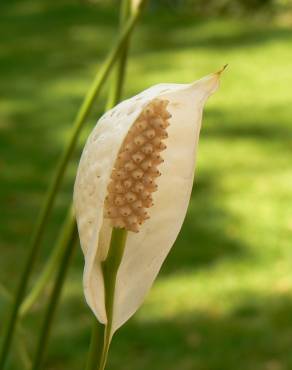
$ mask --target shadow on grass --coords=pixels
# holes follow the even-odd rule
[[[292,338],[292,300],[290,296],[282,294],[267,297],[253,292],[245,292],[231,312],[227,313],[219,313],[215,306],[205,311],[196,311],[176,316],[171,319],[143,322],[132,319],[123,327],[119,331],[114,338],[111,348],[108,369],[115,370],[222,370],[288,370],[292,368],[291,342]],[[78,302],[66,302],[66,310],[63,305],[63,318],[59,318],[59,324],[50,345],[50,353],[47,367],[58,370],[65,367],[74,370],[84,366],[89,339],[87,314],[82,316],[76,312],[72,314],[72,307],[78,307]],[[69,315],[65,314],[69,308]]]
[[[223,110],[213,109],[208,109],[207,114],[208,119],[214,123],[213,125],[207,125],[204,129],[204,135],[208,137],[236,138],[243,139],[267,140],[269,142],[275,142],[291,144],[291,138],[292,130],[288,120],[289,112],[287,105],[270,107],[268,108],[272,109],[278,113],[269,115],[266,111],[261,116],[260,109],[257,113],[257,118],[252,119],[251,112],[244,112],[237,106],[235,111],[229,108],[228,115]]]
[[[195,21],[188,33],[184,33],[184,38],[179,38],[176,33],[178,32],[178,27],[166,27],[166,35],[158,37],[154,29],[149,35],[149,43],[148,47],[155,50],[177,49],[184,48],[205,48],[217,50],[236,48],[256,47],[264,43],[278,41],[276,40],[287,41],[292,40],[291,31],[288,29],[272,29],[264,27],[256,27],[253,30],[243,29],[238,30],[232,33],[225,34],[225,28],[223,34],[209,36],[201,35],[200,28],[196,21]],[[168,41],[164,43],[165,37]],[[187,32],[185,28],[183,32]],[[155,37],[152,36],[155,32]]]
[[[291,369],[292,365],[291,345],[292,337],[292,301],[290,296],[274,296],[268,298],[250,294],[230,314],[222,315],[216,313],[216,306],[213,312],[195,312],[187,316],[176,317],[171,320],[143,323],[132,322],[123,328],[113,343],[112,354],[109,368],[114,369],[169,369],[192,370],[196,369],[205,370],[245,370],[249,369],[260,370],[278,370]]]
[[[235,22],[229,18],[225,18],[223,23],[221,18],[216,26],[216,20],[211,20],[203,17],[199,18],[191,14],[185,15],[164,11],[155,13],[156,17],[154,17],[150,14],[146,17],[148,26],[144,31],[143,40],[143,50],[152,50],[159,51],[176,50],[188,48],[193,49],[202,49],[223,50],[240,49],[248,47],[257,47],[263,44],[272,42],[292,40],[291,31],[289,27],[277,27],[273,23],[266,20],[257,18],[253,19],[250,15],[248,19],[243,18]],[[161,24],[163,24],[163,32],[161,32]],[[160,18],[160,24],[155,20]],[[248,21],[249,26],[245,27]]]

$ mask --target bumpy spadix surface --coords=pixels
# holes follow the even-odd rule
[[[166,129],[169,125],[168,120],[171,116],[166,109],[168,101],[164,100],[155,99],[146,106],[133,125],[126,136],[117,156],[111,176],[111,180],[108,186],[108,193],[105,204],[105,217],[109,218],[113,227],[124,228],[129,231],[138,232],[141,226],[149,217],[146,209],[153,206],[153,200],[152,193],[159,190],[155,179],[161,175],[157,167],[164,161],[160,154],[168,147],[163,142],[168,136]]]
[[[201,123],[203,106],[209,96],[217,89],[220,71],[191,84],[161,84],[148,89],[136,96],[119,104],[100,119],[87,140],[78,169],[74,192],[74,201],[81,243],[85,258],[84,289],[87,302],[100,322],[107,323],[101,262],[106,258],[110,239],[112,226],[125,227],[129,230],[124,255],[118,271],[114,301],[112,332],[119,328],[136,311],[143,301],[160,269],[180,230],[186,213],[192,189],[197,147]]]

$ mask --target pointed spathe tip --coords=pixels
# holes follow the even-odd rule
[[[220,70],[215,73],[216,75],[221,76],[222,73],[227,69],[228,65],[229,64],[225,64]]]
[[[206,99],[211,95],[218,89],[221,75],[225,70],[227,68],[228,64],[226,64],[218,71],[210,74],[197,81],[193,82],[190,86],[198,91],[198,88],[201,88],[201,91]]]

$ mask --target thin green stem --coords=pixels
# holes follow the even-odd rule
[[[30,369],[31,365],[31,360],[28,353],[25,343],[24,338],[17,338],[17,342],[16,345],[19,359],[23,370],[27,370]]]
[[[41,369],[50,334],[53,319],[60,296],[73,251],[75,243],[78,234],[76,224],[74,218],[75,217],[71,217],[71,222],[67,226],[65,230],[64,237],[64,243],[66,247],[62,256],[53,288],[52,292],[45,314],[34,358],[31,370],[37,370]]]
[[[35,284],[20,306],[19,317],[24,317],[29,311],[33,305],[35,303],[46,286],[52,275],[58,266],[58,262],[63,251],[60,246],[60,243],[56,243],[56,248],[55,246],[52,252],[46,265],[40,276]]]
[[[136,23],[141,12],[142,6],[145,1],[141,1],[140,5],[136,10],[125,26],[118,39],[105,61],[97,73],[93,82],[87,93],[74,122],[68,144],[61,156],[57,169],[47,193],[43,207],[41,211],[30,243],[28,256],[21,274],[15,297],[8,321],[0,354],[0,370],[3,370],[7,359],[15,326],[19,313],[19,309],[25,293],[33,266],[35,262],[47,221],[51,212],[55,199],[63,178],[70,158],[74,150],[81,130],[96,98],[100,92],[124,44]]]
[[[25,316],[33,305],[37,300],[44,289],[46,287],[58,265],[58,263],[66,247],[66,243],[64,242],[64,238],[68,237],[64,233],[60,233],[59,239],[55,245],[47,263],[46,263],[45,267],[42,272],[37,281],[30,292],[26,297],[22,303],[20,307],[19,316],[21,317]],[[73,213],[72,206],[66,219],[63,228],[65,231],[68,226],[65,225],[69,225],[72,223]]]
[[[126,68],[129,49],[130,39],[130,34],[125,41],[122,49],[120,52],[119,58],[114,69],[113,74],[112,80],[106,107],[107,110],[112,108],[114,106],[121,100],[124,84],[126,73]],[[120,13],[120,23],[119,28],[122,29],[124,25],[127,21],[131,15],[132,6],[132,0],[125,0],[121,2]]]
[[[107,316],[107,324],[105,328],[104,340],[104,344],[102,356],[100,365],[99,370],[104,370],[106,365],[110,343],[111,342],[113,317],[114,301],[115,290],[117,273],[124,253],[126,242],[127,236],[127,232],[125,229],[113,228],[111,238],[109,250],[106,260],[102,264],[103,273],[105,289],[105,304]]]
[[[97,369],[97,365],[98,363],[99,365],[102,354],[103,346],[104,334],[105,326],[102,324],[94,317],[93,320],[93,325],[92,329],[90,346],[87,360],[86,369],[87,370],[95,370]]]
[[[15,345],[17,350],[18,354],[19,361],[24,370],[30,369],[31,365],[31,361],[25,344],[25,340],[23,332],[25,331],[23,329],[20,322],[16,328],[17,332],[17,336]],[[12,299],[12,297],[9,292],[4,286],[0,284],[0,292],[3,298],[8,301],[10,302]]]

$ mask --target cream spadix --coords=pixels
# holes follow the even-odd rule
[[[102,265],[108,251],[112,227],[124,228],[129,231],[123,257],[117,273],[111,329],[112,333],[133,315],[143,301],[159,271],[181,228],[187,210],[193,183],[197,147],[201,123],[203,106],[208,98],[218,87],[220,71],[191,84],[161,84],[154,86],[131,98],[122,102],[101,117],[88,139],[81,157],[74,189],[74,201],[78,226],[82,249],[85,257],[84,288],[86,300],[99,321],[106,324],[107,320]]]

